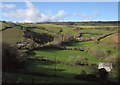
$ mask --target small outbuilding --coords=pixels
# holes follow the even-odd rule
[[[20,42],[15,43],[19,46],[24,46],[30,43],[27,43],[29,42],[23,41],[21,42]]]
[[[102,69],[103,68],[108,72],[110,72],[112,69],[113,68],[112,63],[106,63],[100,62],[98,66],[98,69]]]

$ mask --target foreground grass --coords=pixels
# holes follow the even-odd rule
[[[28,74],[16,73],[4,73],[3,76],[4,76],[3,79],[4,82],[2,83],[20,83],[27,84],[27,83],[31,84],[35,83],[33,84],[47,83],[92,83],[90,82],[79,80],[77,80],[69,78],[63,78],[52,76],[54,77],[50,76],[52,77],[47,77],[32,75]]]
[[[48,75],[56,75],[69,78],[73,78],[74,76],[83,72],[84,70],[86,73],[90,73],[92,70],[93,69],[87,66],[73,66],[61,64],[57,65],[59,64],[52,64],[45,62],[29,61],[26,66],[25,69],[26,70],[28,71],[26,72],[37,72],[44,73]]]
[[[27,62],[26,63],[23,68],[25,69],[20,69],[20,72],[14,73],[13,71],[12,73],[8,72],[4,72],[3,75],[3,79],[4,83],[90,83],[90,82],[82,80],[78,80],[74,79],[74,75],[75,76],[83,72],[83,70],[88,73],[89,72],[91,71],[91,68],[88,67],[76,66],[62,65],[62,64],[58,66],[57,64],[53,64],[49,62],[43,61],[45,62],[41,61],[43,62],[39,61],[40,62],[36,61],[31,61],[31,60]]]
[[[52,82],[63,83],[61,82],[65,83],[67,82],[68,83],[82,83],[82,82],[86,83],[86,81],[83,81],[74,79],[75,76],[82,73],[83,71],[87,73],[91,73],[93,70],[93,69],[87,66],[72,66],[68,65],[60,64],[59,65],[46,62],[31,61],[30,61],[23,67],[25,67],[24,70],[25,71],[28,73],[37,73],[38,75],[39,76],[40,76],[39,73],[42,73],[49,76],[54,76],[55,78],[55,75],[57,79],[61,79],[59,81],[51,77],[50,81]],[[44,80],[45,76],[43,79],[45,82],[47,78],[48,81],[50,77],[48,77],[45,79]]]

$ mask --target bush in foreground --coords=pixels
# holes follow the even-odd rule
[[[22,53],[18,51],[18,49],[9,45],[10,44],[3,43],[2,48],[2,68],[3,66],[2,70],[5,71],[11,71],[12,70],[13,71],[20,68],[23,64],[25,60],[25,57],[23,53],[22,55]]]

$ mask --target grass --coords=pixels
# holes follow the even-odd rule
[[[23,74],[14,74],[14,77],[16,77],[22,80],[25,78],[30,79],[35,78],[36,80],[36,82],[41,82],[50,83],[54,82],[59,83],[57,82],[63,83],[67,82],[71,83],[72,82],[76,83],[87,82],[73,79],[74,76],[79,74],[83,72],[83,70],[88,73],[92,72],[93,69],[87,66],[74,65],[72,66],[66,63],[69,62],[69,59],[72,55],[74,58],[78,57],[82,59],[83,58],[87,58],[89,64],[97,64],[101,61],[99,59],[95,57],[89,52],[74,50],[65,50],[47,49],[49,48],[45,49],[34,50],[32,51],[36,54],[32,55],[32,54],[29,56],[33,56],[38,58],[40,57],[44,57],[48,59],[55,60],[57,60],[63,62],[62,64],[55,64],[46,62],[28,61],[25,65],[23,70],[27,72],[40,73],[44,73],[51,76],[50,77],[40,76],[39,76]],[[31,30],[38,33],[47,33],[52,35],[56,35],[60,30],[61,27],[63,31],[62,30],[61,34],[68,35],[73,35],[73,36],[77,35],[77,32],[73,30],[77,27],[80,27],[85,28],[80,30],[81,33],[87,32],[99,34],[107,34],[112,32],[114,31],[109,30],[105,30],[91,29],[89,28],[102,27],[116,27],[115,25],[111,24],[104,25],[102,24],[98,24],[90,26],[89,23],[87,26],[86,24],[82,25],[83,24],[68,26],[69,25],[64,25],[46,24],[29,24],[23,23],[25,24],[19,24],[25,27],[30,26],[34,26],[38,28],[32,28]],[[110,51],[110,56],[118,52],[110,46],[109,46],[108,42],[109,44],[111,41],[111,36],[109,36],[101,40],[99,44],[92,42],[82,42],[74,43],[66,45],[66,47],[75,48],[80,48],[82,49],[87,48],[90,50],[92,50],[94,48],[101,49],[99,50]],[[20,41],[24,39],[23,35],[23,31],[21,29],[17,29],[20,28],[15,26],[14,27],[7,29],[2,32],[3,42],[7,42],[13,44]],[[95,37],[99,35],[83,34],[82,38],[83,37]],[[48,30],[40,29],[39,29],[40,27],[41,26]],[[4,23],[3,28],[8,25],[6,25]],[[54,75],[60,76],[58,77],[52,76]],[[107,43],[108,45],[106,45]],[[29,82],[31,82],[30,80]]]
[[[45,29],[49,30],[48,31],[47,33],[53,32],[51,33],[56,34],[60,31],[60,28],[62,28],[63,32],[60,34],[67,34],[72,35],[70,34],[75,35],[76,35],[76,32],[71,28],[66,25],[62,25],[48,24],[20,24],[25,27],[30,26],[34,26],[38,28],[41,26],[46,28]],[[47,32],[45,30],[39,29],[33,28],[35,29],[30,29],[32,30],[39,33],[43,32]],[[49,31],[50,31],[51,32],[49,32]]]
[[[88,25],[80,26],[82,25],[76,27],[86,28],[84,29],[89,28],[87,29],[94,28],[104,27],[102,28],[106,27],[110,27],[113,28],[118,26],[111,25],[113,26],[108,25],[104,26],[98,26],[100,25],[94,26],[89,26],[91,25],[86,26]]]
[[[114,35],[111,35],[107,37],[100,40],[102,43],[107,44],[111,44],[109,43],[113,44],[112,37]]]
[[[4,23],[0,22],[1,28],[0,26],[0,30],[3,29],[5,29],[7,27],[12,27],[16,26],[12,23]]]
[[[8,43],[13,44],[17,42],[22,41],[24,39],[23,36],[23,31],[19,29],[15,28],[11,28],[4,30],[2,33],[2,41]]]
[[[5,82],[5,83],[10,82],[8,83],[12,82],[11,83],[17,82],[14,80],[20,80],[18,81],[26,84],[28,83],[32,84],[33,82],[33,78],[34,80],[34,84],[45,83],[90,83],[90,82],[79,80],[72,79],[70,78],[66,78],[54,77],[50,76],[52,77],[46,77],[33,75],[28,74],[30,75],[27,74],[17,73],[4,73],[5,78],[4,76],[5,79],[6,77]]]
[[[38,28],[40,26],[42,26],[49,30],[54,32],[55,33],[59,32],[60,28],[65,27],[61,25],[48,24],[37,24]]]
[[[92,41],[88,41],[90,42],[84,42],[74,43],[66,47],[73,47],[84,48],[82,49],[86,48],[93,49],[91,48],[96,48],[106,51],[107,50],[111,51],[111,54],[116,53],[116,50],[111,47],[108,45],[107,46],[101,43],[98,44]]]
[[[58,33],[60,29],[61,27],[63,31],[61,34],[65,34],[72,35],[70,34],[75,35],[76,33],[74,30],[67,26],[61,25],[47,24],[38,24],[35,26],[39,26],[37,27],[42,26],[46,28],[46,29],[53,32],[54,33]]]
[[[59,32],[59,28],[64,26],[61,25],[57,25],[51,24],[19,24],[23,26],[23,27],[34,26],[38,28],[41,27],[41,26],[46,28],[47,30],[52,31],[55,33]]]
[[[32,30],[36,32],[41,33],[45,32],[46,33],[47,32],[48,33],[52,32],[52,36],[53,35],[59,32],[60,28],[62,28],[63,32],[60,34],[66,34],[75,36],[75,35],[78,33],[74,31],[74,30],[76,26],[71,26],[71,27],[67,25],[62,25],[48,24],[28,24],[24,23],[26,24],[20,24],[25,27],[30,26],[34,26],[38,28],[41,26],[48,30],[48,32],[44,30],[40,29],[36,29],[36,28],[30,30]],[[100,34],[106,34],[112,32],[111,30],[102,30],[90,29],[86,29],[88,28],[102,27],[100,26],[99,25],[97,26],[89,26],[85,25],[83,26],[79,26],[81,27],[86,28],[82,30],[79,32],[88,32]],[[115,26],[107,26],[108,27],[117,27]],[[107,27],[105,26],[101,26],[104,27]],[[78,26],[80,25],[76,25]]]
[[[63,34],[73,35],[73,36],[77,34],[77,32],[75,32],[72,28],[66,27],[61,28],[63,29],[62,35]]]
[[[74,79],[74,75],[75,76],[83,72],[83,69],[86,73],[90,73],[91,72],[91,68],[83,66],[72,66],[60,64],[61,65],[46,63],[48,62],[40,62],[32,61],[28,61],[24,66],[24,71],[30,74],[14,73],[8,73],[5,75],[8,80],[6,82],[10,80],[13,81],[17,79],[17,80],[28,83],[31,83],[34,78],[34,82],[37,83],[90,83],[90,82],[79,80]],[[47,77],[40,75],[39,74],[40,73],[42,73],[48,76],[49,77]],[[37,74],[39,75],[33,75],[35,74],[33,73],[39,73]],[[13,77],[15,79],[12,79]],[[33,74],[31,74],[32,72]],[[12,78],[10,78],[11,76]],[[54,76],[55,75],[57,76]]]
[[[84,29],[79,31],[83,33],[87,32],[99,34],[107,34],[112,32],[114,31],[108,30],[102,30],[90,29]]]
[[[85,38],[97,37],[98,35],[87,34],[83,34],[82,37]]]
[[[98,63],[99,60],[92,56],[88,53],[80,51],[70,50],[61,50],[49,49],[46,49],[42,50],[37,50],[33,52],[35,52],[35,56],[37,57],[42,56],[49,58],[47,59],[51,59],[55,60],[55,59],[60,61],[67,62],[68,59],[72,56],[76,57],[79,56],[81,58],[87,58],[90,64],[91,63]]]
[[[52,26],[41,25],[38,26],[37,24],[38,29],[39,27],[40,26],[46,27],[44,28],[48,30],[47,32],[50,33],[48,32],[53,33],[55,34],[59,32],[60,28],[59,27],[55,27],[51,25]],[[44,29],[43,31],[45,31]],[[37,30],[36,32],[38,32]]]
[[[36,29],[32,29],[32,31],[39,33],[46,33],[51,35],[55,35],[55,33],[44,30],[35,28]]]
[[[62,64],[56,65],[58,64],[49,64],[46,62],[40,62],[30,61],[25,68],[26,71],[29,72],[37,72],[44,73],[48,75],[55,75],[68,78],[73,78],[74,76],[79,74],[83,72],[83,69],[86,73],[90,73],[92,69],[90,67],[84,66],[71,66]]]

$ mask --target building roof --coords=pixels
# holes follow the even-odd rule
[[[98,69],[105,68],[106,71],[109,72],[112,70],[112,63],[104,63],[100,62],[98,66]]]

